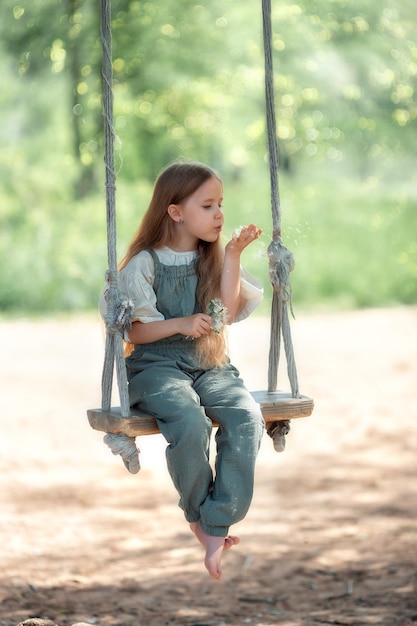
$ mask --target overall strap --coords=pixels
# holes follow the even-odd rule
[[[154,282],[153,287],[155,291],[158,288],[160,271],[158,271],[161,265],[161,264],[158,257],[156,253],[153,249],[146,249],[146,253],[147,251],[151,256],[153,260],[154,264]]]

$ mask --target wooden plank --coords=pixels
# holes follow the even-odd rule
[[[93,429],[110,433],[123,433],[128,436],[133,437],[160,433],[155,417],[134,409],[130,417],[122,417],[120,407],[112,407],[108,412],[101,409],[89,409],[87,413],[90,425]],[[279,392],[256,391],[251,394],[260,405],[265,422],[271,422],[310,416],[313,410],[314,402],[309,396],[294,398],[289,393]],[[213,421],[213,427],[218,425]]]

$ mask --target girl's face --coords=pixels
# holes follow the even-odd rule
[[[179,225],[178,233],[184,242],[187,240],[196,248],[199,239],[208,242],[213,242],[218,239],[222,230],[224,219],[222,207],[223,195],[223,187],[221,181],[214,177],[212,177],[207,180],[190,196],[177,206],[183,223]]]

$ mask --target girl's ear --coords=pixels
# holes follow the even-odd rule
[[[182,215],[181,210],[179,205],[170,204],[168,207],[167,211],[172,220],[178,223],[182,221]]]

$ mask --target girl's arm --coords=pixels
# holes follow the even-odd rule
[[[227,315],[228,323],[231,323],[235,317],[240,305],[240,260],[241,254],[245,248],[259,237],[262,231],[252,224],[247,227],[243,227],[238,235],[233,233],[231,241],[225,246],[225,254],[220,286],[221,292],[221,299],[223,304],[227,310]]]
[[[200,337],[210,331],[211,319],[208,315],[200,314],[166,320],[156,307],[156,295],[152,287],[154,278],[154,262],[148,251],[140,251],[119,274],[119,282],[121,290],[134,302],[134,321],[131,329],[124,338],[133,344],[147,344],[178,334],[196,338]]]
[[[189,337],[198,338],[208,333],[211,327],[211,317],[202,313],[189,316],[145,323],[137,321],[133,322],[131,330],[127,333],[130,343],[139,344],[145,344],[154,342],[169,337],[178,333]]]

